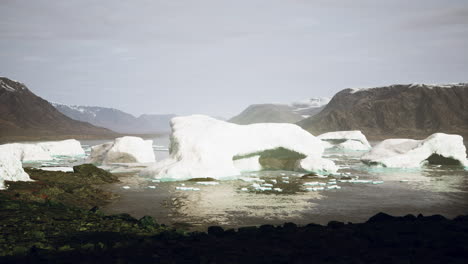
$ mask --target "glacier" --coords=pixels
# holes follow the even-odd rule
[[[435,133],[423,140],[405,139],[388,139],[383,141],[377,145],[370,151],[366,153],[361,157],[361,161],[366,164],[394,168],[417,168],[431,163],[436,164],[455,165],[468,166],[468,161],[466,155],[466,148],[464,145],[462,136],[442,133]]]
[[[171,120],[172,127],[170,149],[170,157],[155,164],[142,171],[143,175],[151,176],[162,179],[186,179],[202,177],[210,177],[215,179],[236,177],[240,175],[241,171],[262,169],[261,160],[264,152],[277,150],[281,148],[296,154],[300,157],[294,164],[294,170],[300,171],[332,173],[338,170],[333,161],[321,158],[324,151],[321,141],[313,135],[294,124],[270,123],[263,123],[247,125],[239,125],[219,120],[203,115],[191,115],[193,116],[176,117]]]

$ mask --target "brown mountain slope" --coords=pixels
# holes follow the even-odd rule
[[[454,84],[452,85],[394,85],[385,87],[366,89],[346,89],[336,94],[325,108],[318,114],[310,118],[300,121],[299,125],[314,134],[318,134],[331,131],[346,130],[360,130],[371,138],[406,137],[423,137],[436,132],[454,133],[468,136],[468,84]]]
[[[32,93],[24,84],[6,78],[0,77],[0,141],[6,141],[7,138],[27,139],[38,138],[43,138],[71,136],[86,138],[98,137],[115,135],[115,132],[107,129],[94,126],[88,123],[77,121],[69,118],[62,114],[57,110],[48,102]]]

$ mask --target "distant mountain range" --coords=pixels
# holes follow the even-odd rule
[[[454,133],[468,136],[468,84],[429,85],[421,84],[411,84],[407,85],[394,85],[383,87],[359,89],[345,89],[336,94],[325,108],[318,114],[298,122],[298,124],[315,135],[330,131],[347,130],[360,130],[367,136],[374,138],[403,137],[423,137],[436,132]]]
[[[303,101],[292,103],[288,105],[284,104],[256,104],[250,106],[238,115],[230,119],[229,122],[240,124],[265,123],[269,122],[276,123],[295,123],[312,116],[320,112],[331,99],[324,97],[319,98],[313,98]]]
[[[59,111],[65,115],[73,119],[90,123],[94,125],[107,128],[120,133],[144,134],[159,133],[166,133],[170,132],[170,119],[176,116],[172,114],[162,115],[146,114],[136,117],[130,114],[117,109],[93,106],[84,106],[68,105],[56,103],[51,104]]]
[[[110,136],[117,134],[105,128],[95,126],[91,124],[74,120],[64,115],[55,109],[50,103],[34,94],[22,83],[8,79],[0,76],[0,133],[1,141],[4,141],[8,138],[16,139],[45,138],[61,136],[62,137],[71,137],[77,135],[81,135],[81,137]]]

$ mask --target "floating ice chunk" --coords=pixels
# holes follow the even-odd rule
[[[158,183],[162,180],[157,179],[154,179],[150,181]]]
[[[157,163],[141,173],[166,178],[185,179],[201,177],[224,178],[238,177],[242,172],[235,167],[233,159],[246,158],[256,154],[261,156],[264,152],[281,148],[301,154],[306,157],[297,161],[294,169],[304,171],[329,173],[338,170],[333,162],[322,158],[323,150],[320,140],[295,124],[269,123],[246,125],[239,125],[215,119],[201,115],[194,115],[182,117],[176,117],[171,120],[172,131],[171,136],[171,152],[169,158]]]
[[[130,189],[130,186],[124,186],[121,188],[126,189]]]
[[[289,184],[291,182],[287,181],[283,181],[283,183],[285,183]]]
[[[348,182],[353,183],[372,183],[372,180],[365,180],[351,179],[353,180],[349,180]]]
[[[272,188],[270,187],[265,187],[261,186],[261,187],[255,189],[263,191],[272,190]]]
[[[372,184],[382,184],[385,182],[383,181],[372,181]]]
[[[308,191],[314,191],[325,190],[325,187],[309,187],[305,189]]]
[[[57,141],[53,141],[43,142],[37,143],[37,145],[45,150],[49,155],[54,156],[74,156],[85,155],[85,152],[81,145],[81,144],[78,140],[72,139],[67,139],[69,140]]]
[[[218,182],[196,182],[197,184],[204,185],[217,185],[220,183]]]
[[[354,150],[358,151],[369,150],[371,146],[362,132],[357,130],[355,131],[342,131],[330,132],[319,135],[318,138],[322,140],[325,148],[335,148],[345,150]]]
[[[274,179],[270,181],[273,182],[275,185],[277,182],[278,181]]]
[[[24,170],[21,163],[20,159],[14,156],[7,152],[0,152],[0,189],[5,189],[4,180],[13,181],[31,181],[29,176]]]
[[[72,172],[74,171],[72,167],[40,167],[39,169],[46,171],[57,171],[68,172]]]
[[[284,173],[280,173],[280,175],[285,176],[283,175],[287,175]]]
[[[178,187],[180,186],[176,187],[176,190],[189,191],[200,191],[200,188],[192,187]]]
[[[317,182],[307,182],[302,185],[307,186],[325,186],[326,184],[327,183]]]
[[[152,189],[156,189],[156,186],[148,186],[148,188]]]
[[[413,168],[420,167],[426,164],[431,160],[435,163],[439,162],[458,163],[463,166],[468,167],[468,162],[466,155],[466,149],[463,143],[463,137],[456,135],[452,135],[441,133],[436,133],[423,140],[401,139],[392,139],[384,140],[367,153],[361,157],[361,161],[369,165],[379,165],[384,167],[399,168]]]
[[[248,188],[241,188],[241,191],[248,191]]]
[[[243,177],[239,178],[240,180],[248,182],[265,182],[265,180],[259,178],[253,177]]]
[[[262,185],[262,186],[269,187],[273,187],[273,184],[265,183],[263,184]]]
[[[290,178],[286,176],[287,177],[280,177],[284,180],[288,180]]]
[[[155,157],[152,145],[152,140],[144,140],[138,137],[125,136],[114,140],[114,142],[110,142],[99,145],[93,146],[90,156],[86,162],[104,164],[115,163],[150,163],[155,162]]]
[[[328,191],[329,190],[336,189],[341,189],[341,187],[337,185],[331,185],[326,187]]]
[[[179,184],[182,186],[185,186],[185,184],[183,183]]]
[[[284,191],[280,188],[273,188],[274,191],[280,192]]]

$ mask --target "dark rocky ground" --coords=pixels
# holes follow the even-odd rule
[[[10,183],[9,190],[0,192],[0,263],[468,263],[468,215],[449,220],[441,216],[414,216],[394,217],[381,213],[360,224],[331,222],[326,226],[311,224],[299,227],[292,223],[276,226],[245,227],[237,229],[225,230],[220,227],[210,227],[207,232],[186,232],[159,225],[149,216],[138,220],[128,215],[104,215],[94,206],[103,204],[113,196],[99,189],[99,185],[119,180],[115,176],[90,165],[77,166],[74,173],[48,172],[37,170],[28,170],[29,175],[37,182],[25,183]]]

